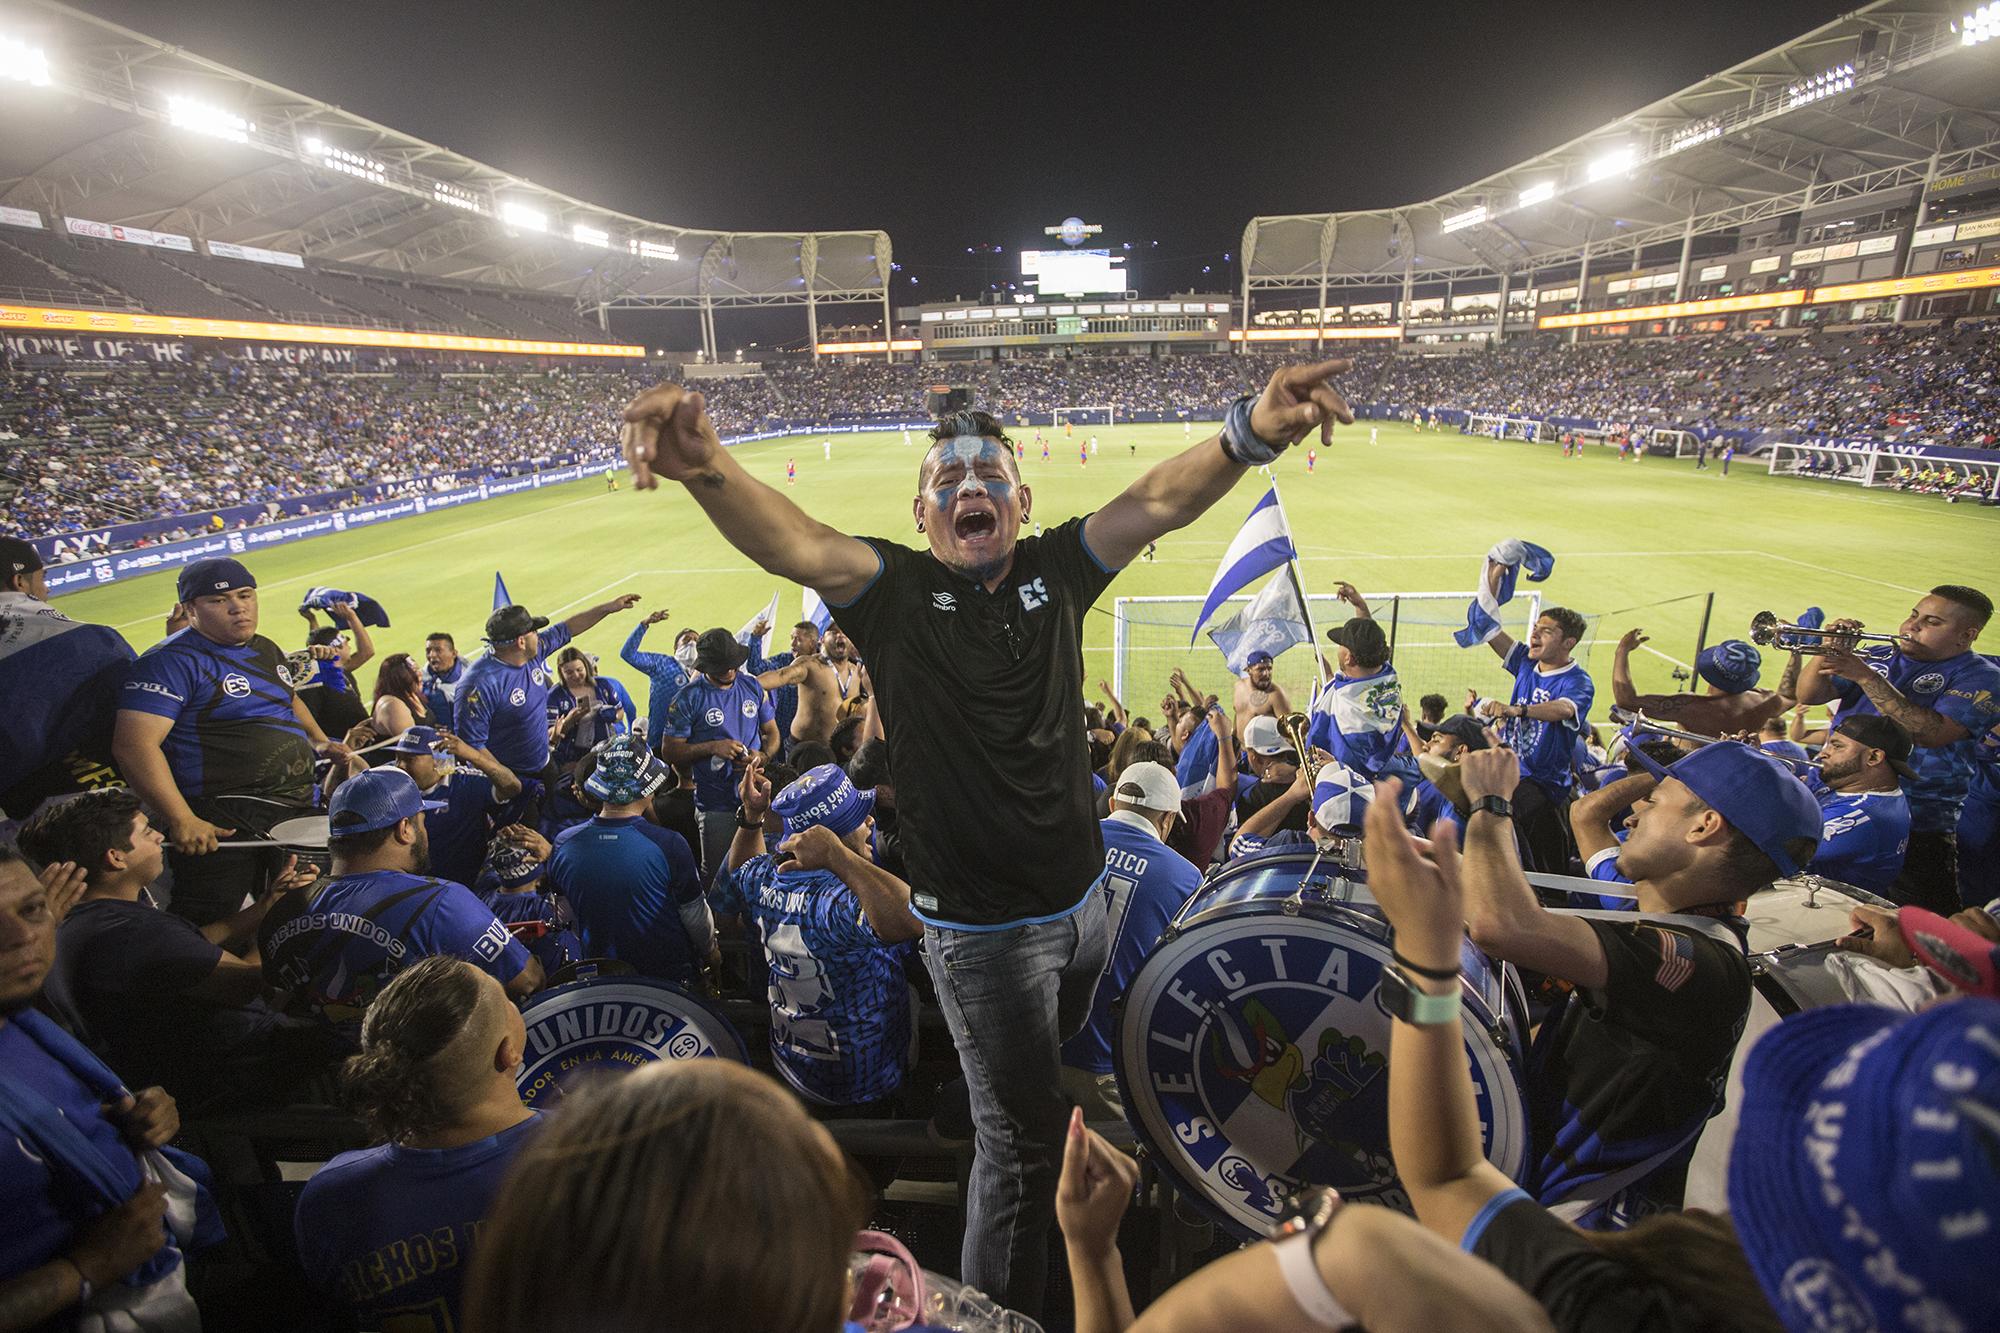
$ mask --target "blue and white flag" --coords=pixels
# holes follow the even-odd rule
[[[1311,633],[1293,581],[1287,574],[1273,576],[1247,607],[1208,631],[1209,637],[1223,653],[1229,670],[1240,678],[1245,672],[1247,659],[1252,652],[1261,651],[1275,658],[1292,645],[1311,642]]]
[[[810,588],[802,588],[802,619],[813,624],[823,636],[831,626],[833,618],[831,610],[817,592]]]
[[[1274,485],[1255,506],[1224,554],[1190,637],[1190,647],[1196,642],[1202,626],[1222,603],[1257,579],[1295,558],[1297,553],[1287,528]]]
[[[387,628],[392,623],[380,603],[365,594],[326,587],[314,587],[307,593],[300,603],[300,609],[330,610],[338,602],[354,603],[360,621],[363,625]]]
[[[496,570],[492,610],[497,611],[513,604],[500,573]]]
[[[778,612],[780,592],[774,590],[767,607],[751,617],[739,630],[735,636],[738,642],[752,649],[760,660],[769,658]],[[761,621],[766,627],[761,637],[754,642],[752,632]]]
[[[1338,762],[1323,762],[1317,774],[1311,800],[1312,818],[1322,831],[1330,832],[1348,829],[1358,829],[1364,820],[1373,791],[1371,780]]]
[[[1466,648],[1489,641],[1502,629],[1499,612],[1513,597],[1518,576],[1524,568],[1530,581],[1538,582],[1546,579],[1553,570],[1554,556],[1544,548],[1517,538],[1497,542],[1488,553],[1482,566],[1476,597],[1468,607],[1466,628],[1454,632],[1455,643]]]

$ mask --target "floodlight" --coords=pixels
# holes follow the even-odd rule
[[[1587,179],[1592,182],[1629,172],[1636,163],[1636,150],[1629,144],[1604,154],[1590,164],[1587,170]]]
[[[0,79],[38,86],[48,86],[51,82],[48,59],[44,49],[28,45],[23,39],[0,36]]]
[[[169,122],[176,127],[238,143],[246,143],[254,125],[230,111],[190,98],[170,94],[168,101]]]
[[[527,204],[513,201],[503,201],[500,206],[500,218],[506,224],[521,230],[544,232],[548,230],[548,219],[545,213]]]
[[[598,247],[609,248],[609,232],[579,223],[572,225],[571,238],[577,242]]]
[[[1483,222],[1487,219],[1488,211],[1485,206],[1479,206],[1442,219],[1441,232],[1448,234]]]
[[[1557,191],[1557,182],[1547,181],[1523,189],[1518,196],[1517,207],[1523,208],[1535,205],[1553,198]]]
[[[308,138],[303,145],[310,156],[317,157],[321,166],[376,184],[384,184],[388,168],[386,164],[361,154],[348,151],[315,138]]]
[[[2000,3],[1988,3],[1981,6],[1965,16],[1960,25],[1962,46],[1974,46],[2000,35]]]
[[[643,258],[670,260],[678,260],[679,256],[675,246],[641,239],[633,239],[628,242],[628,251]]]
[[[487,213],[487,208],[475,194],[456,185],[433,181],[432,185],[433,201],[482,214]]]
[[[1677,153],[1721,137],[1722,128],[1718,120],[1710,118],[1688,124],[1676,129],[1669,138],[1668,153]]]

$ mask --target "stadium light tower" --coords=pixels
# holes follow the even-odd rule
[[[505,201],[500,204],[500,218],[505,223],[520,230],[543,232],[548,231],[549,221],[547,215],[538,209],[521,202]]]
[[[25,40],[0,35],[0,79],[37,86],[49,86],[51,82],[49,63],[45,50],[28,44]]]
[[[176,127],[233,142],[248,144],[249,134],[255,130],[254,124],[231,112],[193,98],[171,95],[167,98],[169,123]]]
[[[571,229],[571,237],[576,242],[602,248],[609,248],[610,237],[607,231],[576,222]]]
[[[1518,198],[1517,207],[1525,208],[1547,201],[1555,196],[1558,185],[1553,181],[1545,181],[1521,190]]]
[[[1961,45],[1968,47],[1980,44],[2000,35],[2000,3],[1987,3],[1964,16],[1960,24]]]
[[[1627,173],[1636,163],[1636,149],[1628,144],[1611,151],[1594,160],[1587,169],[1587,179],[1592,182]]]

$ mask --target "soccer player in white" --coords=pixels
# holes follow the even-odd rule
[[[1371,426],[1369,442],[1371,446],[1379,444],[1379,428]]]
[[[830,461],[831,453],[831,440],[826,438],[823,442],[823,454],[825,461]]]

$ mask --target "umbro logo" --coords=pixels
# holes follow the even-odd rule
[[[948,592],[939,591],[932,594],[932,601],[935,608],[941,611],[956,611],[956,599],[954,595]]]

